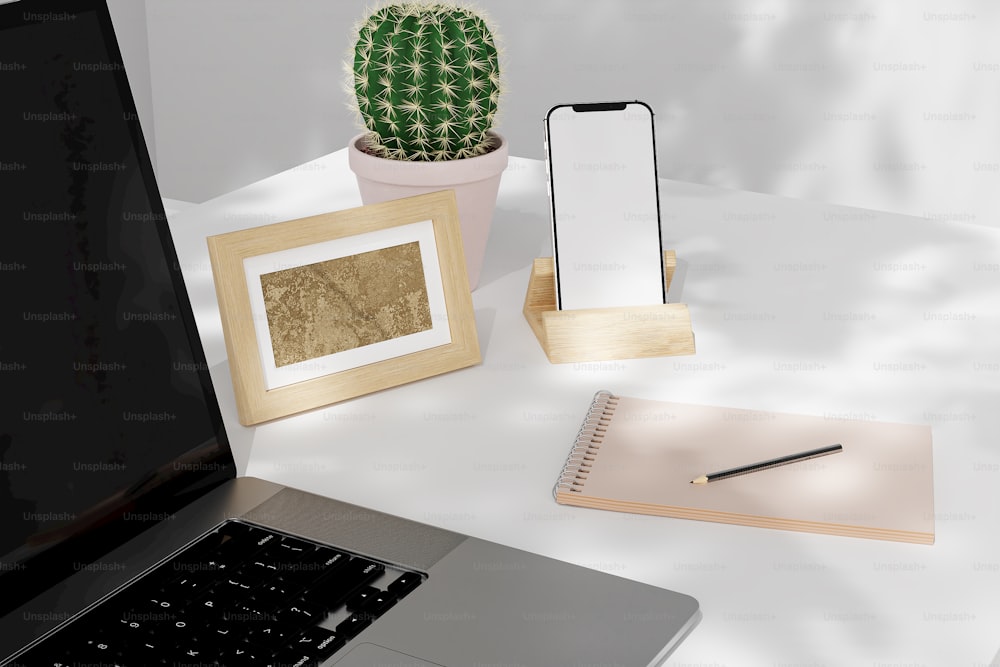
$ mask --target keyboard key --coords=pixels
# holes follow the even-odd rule
[[[374,619],[366,613],[355,613],[337,625],[335,632],[338,636],[348,639],[352,638],[358,634],[370,625]]]
[[[284,648],[276,653],[272,659],[267,663],[268,667],[315,667],[319,665],[320,661],[316,657],[304,652],[293,646]]]
[[[250,591],[256,587],[260,583],[242,573],[236,572],[221,578],[219,583],[212,589],[220,595],[232,595],[239,599],[249,598]]]
[[[197,641],[203,626],[186,616],[179,616],[171,622],[159,626],[155,632],[155,636],[172,643],[176,646],[186,646]]]
[[[127,650],[127,657],[129,661],[135,664],[152,665],[156,665],[167,661],[166,656],[170,647],[166,646],[154,637],[150,637],[142,641],[129,643]]]
[[[207,592],[216,581],[213,577],[204,572],[196,573],[185,573],[165,583],[161,589],[161,591],[168,588],[173,592],[176,598],[185,603],[189,603]]]
[[[234,643],[222,648],[219,652],[217,660],[220,665],[225,665],[228,667],[254,667],[265,664],[265,661],[273,654],[269,651],[264,651],[255,646],[245,643]]]
[[[249,625],[269,622],[274,619],[270,609],[258,606],[254,600],[249,600],[226,608],[222,614],[222,620],[229,623],[241,623]]]
[[[331,637],[336,637],[336,634],[331,630],[320,626],[316,626],[307,629],[294,639],[292,641],[289,646],[296,647],[303,652],[312,655],[318,655],[319,651],[325,650],[320,646]]]
[[[284,576],[285,572],[282,572],[281,563],[271,560],[254,557],[250,563],[241,568],[240,572],[250,576],[262,582],[266,582],[275,577]]]
[[[395,596],[386,592],[368,586],[367,588],[354,596],[347,606],[348,611],[357,612],[363,612],[376,617],[381,616],[399,600]]]
[[[300,568],[299,564],[304,559],[311,558],[316,550],[315,546],[294,538],[285,538],[280,541],[273,543],[255,555],[254,560],[255,567],[252,569],[271,575],[283,577],[296,573]]]
[[[114,638],[105,633],[101,637],[88,640],[73,648],[74,657],[77,661],[105,665],[112,665],[117,664],[117,659],[121,650],[125,648],[123,641]]]
[[[308,601],[325,609],[331,611],[341,606],[358,590],[369,584],[382,575],[386,569],[384,565],[359,557],[355,557],[319,581],[315,586],[303,593],[302,597]]]
[[[277,621],[300,627],[309,627],[319,624],[327,616],[326,611],[321,607],[302,601],[297,601],[289,605],[278,610],[275,615]]]
[[[362,578],[369,580],[373,580],[385,573],[385,566],[380,563],[372,561],[367,561],[362,563]],[[364,561],[366,560],[359,557],[357,560]]]
[[[242,624],[232,622],[222,618],[218,618],[208,624],[202,636],[205,642],[219,646],[228,646],[232,644],[238,644],[242,642],[244,634]]]
[[[362,608],[365,602],[372,597],[378,595],[382,591],[372,586],[366,586],[354,594],[351,599],[347,601],[346,605],[347,611],[356,611]]]
[[[248,541],[230,542],[221,547],[220,551],[241,549],[244,557],[251,555],[273,544],[278,542],[282,539],[278,534],[264,531],[260,531],[252,535]]]
[[[232,564],[221,559],[217,553],[213,552],[204,555],[196,559],[173,564],[175,571],[179,574],[202,574],[214,580],[215,578],[227,575],[235,569]]]
[[[206,592],[203,596],[191,602],[184,610],[185,615],[198,621],[207,621],[214,618],[218,618],[222,616],[226,610],[232,608],[233,604],[231,598],[212,590]]]
[[[315,554],[323,559],[321,564],[325,572],[329,572],[350,561],[350,556],[344,552],[325,547],[320,547]]]
[[[297,561],[286,568],[281,574],[282,579],[291,583],[298,583],[304,587],[324,575],[349,562],[350,558],[349,554],[326,547],[320,546],[314,550],[305,554]]]
[[[394,581],[387,587],[388,592],[395,595],[398,598],[402,598],[421,584],[423,579],[419,574],[407,572],[404,572]]]
[[[252,600],[261,608],[272,609],[285,605],[301,587],[296,584],[291,584],[280,578],[257,587],[251,591]]]
[[[247,640],[252,644],[258,647],[273,650],[281,646],[289,643],[298,632],[297,628],[275,621],[268,621],[251,625]]]
[[[306,541],[291,537],[285,536],[278,542],[270,547],[268,551],[274,554],[284,553],[290,557],[297,559],[310,552],[315,550],[316,546]]]
[[[135,600],[135,606],[128,611],[151,620],[161,620],[168,621],[175,617],[177,611],[185,606],[181,596],[176,596],[171,592],[161,592],[152,593]]]
[[[158,624],[143,617],[135,614],[125,613],[118,617],[117,624],[114,628],[120,636],[142,640],[154,632]]]
[[[293,642],[307,648],[307,652],[321,661],[331,656],[346,644],[347,639],[328,629],[321,627],[308,628]]]
[[[209,644],[198,638],[191,638],[190,640],[182,642],[174,647],[171,656],[172,658],[171,663],[172,667],[203,667],[212,663],[218,655],[218,650],[216,650]]]

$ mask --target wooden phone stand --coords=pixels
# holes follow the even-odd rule
[[[523,313],[551,363],[581,362],[695,354],[694,338],[687,306],[683,304],[657,304],[646,306],[630,306],[593,309],[556,310],[555,278],[553,257],[534,259],[523,309]],[[676,255],[673,250],[664,251],[665,285],[669,289],[676,265]]]

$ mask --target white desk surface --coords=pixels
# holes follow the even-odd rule
[[[209,235],[361,205],[343,150],[174,215],[170,223],[241,472],[692,595],[701,602],[704,618],[666,664],[681,665],[987,665],[1000,654],[1000,232],[991,229],[666,181],[660,182],[664,247],[676,249],[680,264],[671,296],[689,305],[697,344],[695,356],[558,365],[549,365],[521,313],[531,260],[552,254],[543,167],[538,161],[513,158],[504,176],[480,285],[474,295],[483,364],[250,429],[238,425],[206,245]],[[745,408],[934,425],[936,545],[925,546],[605,512],[556,505],[550,493],[593,393],[602,387],[623,395]]]

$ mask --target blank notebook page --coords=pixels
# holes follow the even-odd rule
[[[560,484],[555,493],[561,503],[616,510],[759,526],[929,543],[934,539],[933,475],[930,426],[853,420],[683,404],[619,397],[608,402],[605,432],[592,436],[582,432],[574,451],[577,458],[589,450],[589,466],[577,467],[572,453],[563,477],[576,479],[576,485]],[[690,484],[698,476],[838,443],[843,444],[843,452],[701,485]],[[598,393],[595,404],[608,395]]]

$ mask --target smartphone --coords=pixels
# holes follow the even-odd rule
[[[551,214],[556,284],[557,307],[562,310],[660,304],[667,302],[661,241],[653,114],[651,107],[640,101],[556,105],[548,111],[544,120],[546,167]]]

